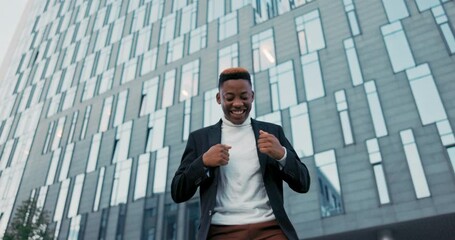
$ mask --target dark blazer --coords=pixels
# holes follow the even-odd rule
[[[171,188],[172,199],[177,203],[183,202],[189,200],[195,193],[200,186],[201,215],[198,239],[206,239],[209,231],[212,216],[214,211],[219,175],[219,167],[209,168],[210,174],[207,175],[202,159],[202,155],[212,146],[221,143],[221,124],[221,119],[217,124],[200,129],[191,133],[188,138],[187,145],[182,157],[181,163],[173,178]],[[252,119],[252,127],[257,141],[259,134],[259,130],[263,130],[276,136],[280,142],[287,150],[286,164],[282,170],[280,170],[279,163],[265,154],[258,151],[259,161],[265,187],[274,215],[282,230],[289,239],[298,239],[296,232],[291,223],[285,211],[283,204],[283,180],[287,183],[291,189],[302,194],[309,190],[310,182],[309,173],[306,166],[301,162],[295,151],[285,136],[282,128],[278,125],[259,121]]]

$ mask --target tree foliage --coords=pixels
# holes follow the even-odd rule
[[[17,210],[13,220],[3,237],[4,240],[26,240],[39,239],[48,240],[53,239],[52,232],[48,226],[50,222],[49,217],[49,213],[37,206],[36,201],[32,200],[27,200],[22,203]]]

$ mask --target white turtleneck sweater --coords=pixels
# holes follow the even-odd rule
[[[212,217],[212,224],[227,225],[236,225],[263,222],[275,219],[264,185],[260,168],[255,137],[251,124],[251,120],[249,117],[242,125],[236,125],[227,120],[223,116],[221,143],[232,147],[229,151],[229,160],[228,164],[220,167],[220,177],[218,185],[216,198],[215,213]]]

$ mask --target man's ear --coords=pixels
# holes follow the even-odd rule
[[[221,99],[219,91],[216,95],[216,99],[218,104],[221,104]]]
[[[252,98],[254,101],[254,91],[252,91]]]

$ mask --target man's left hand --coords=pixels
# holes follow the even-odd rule
[[[285,151],[279,141],[274,135],[269,133],[262,130],[259,130],[259,138],[257,142],[257,146],[258,146],[260,152],[266,154],[272,158],[278,160],[282,159],[284,157]]]

